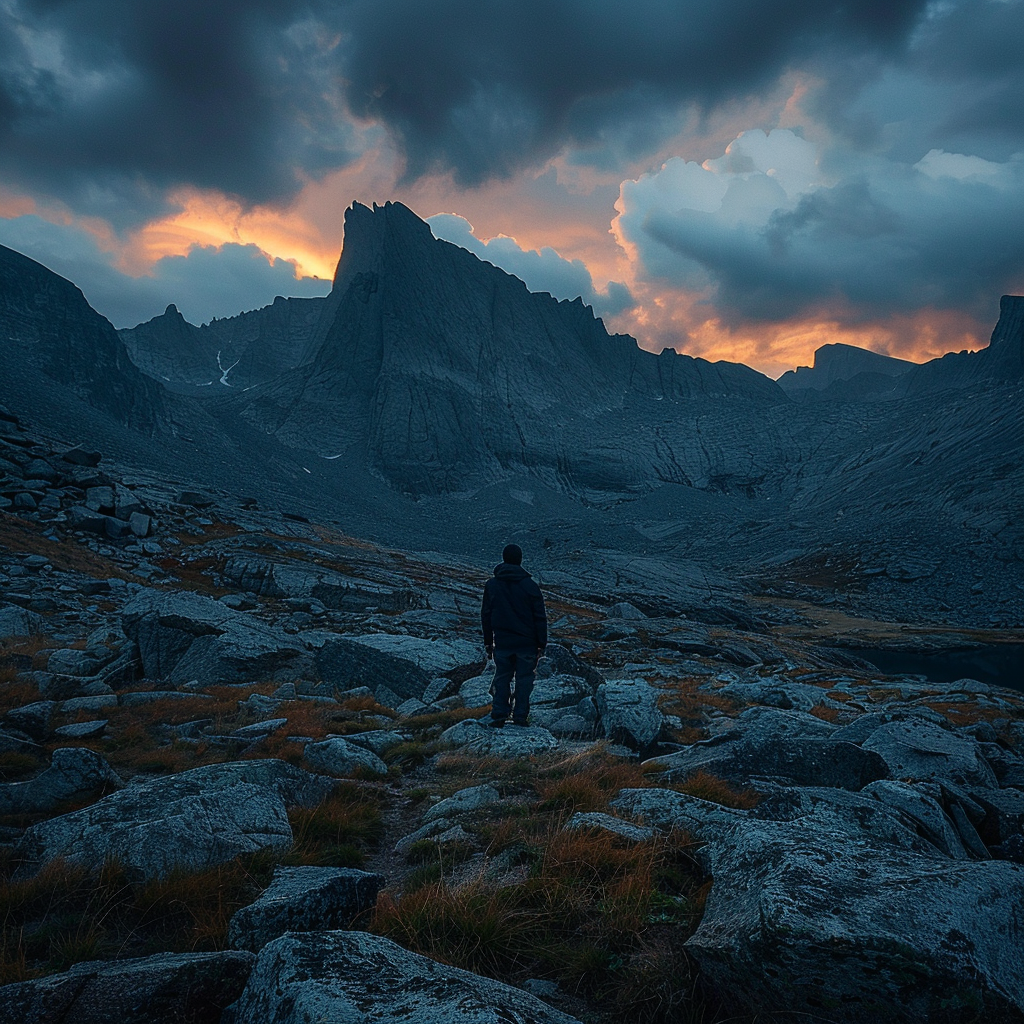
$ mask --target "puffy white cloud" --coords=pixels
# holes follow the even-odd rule
[[[468,220],[455,214],[440,214],[426,219],[436,237],[454,243],[522,280],[531,291],[549,293],[559,299],[573,299],[580,297],[600,316],[613,316],[633,306],[633,299],[626,285],[611,281],[602,292],[596,289],[587,266],[579,259],[567,260],[550,247],[544,247],[539,251],[522,249],[514,239],[502,235],[483,241],[476,237]]]
[[[636,256],[638,277],[701,294],[706,315],[730,324],[779,321],[823,312],[848,324],[924,309],[969,311],[986,321],[999,295],[1024,285],[1024,155],[1000,162],[933,149],[913,165],[882,157],[856,157],[839,152],[819,153],[811,143],[788,130],[742,132],[721,157],[699,165],[670,159],[659,171],[622,183],[615,226],[620,241]]]
[[[133,278],[114,267],[114,255],[101,250],[92,235],[74,225],[55,225],[36,216],[28,215],[9,219],[0,219],[0,243],[27,255],[79,286],[92,306],[118,327],[131,327],[162,312],[169,303],[175,303],[188,321],[197,324],[271,304],[277,295],[310,297],[329,293],[331,281],[295,277],[295,265],[283,259],[270,257],[254,245],[193,246],[186,256],[166,256],[156,261],[148,275]]]

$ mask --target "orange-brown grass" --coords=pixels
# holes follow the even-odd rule
[[[549,817],[543,835],[524,830],[520,844],[529,870],[505,880],[488,881],[484,872],[457,886],[444,877],[401,896],[388,889],[380,895],[369,929],[433,958],[512,983],[530,976],[558,978],[568,988],[599,1004],[614,1006],[624,1021],[667,1021],[669,1008],[680,1006],[674,990],[689,991],[688,973],[677,952],[698,921],[690,897],[702,881],[685,836],[658,836],[648,842],[631,844],[602,831],[562,831],[562,817]],[[674,935],[676,951],[655,971],[649,953]],[[650,1000],[654,973],[663,992]],[[637,982],[641,971],[647,971],[647,985]]]
[[[13,751],[2,751],[0,755],[0,782],[9,782],[18,780],[37,771],[44,766],[40,758],[29,754]]]
[[[955,726],[966,725],[982,722],[991,722],[1007,718],[1007,711],[1006,707],[983,706],[970,702],[961,703],[949,701],[931,700],[924,702],[924,706],[943,715]],[[1024,713],[1024,705],[1020,710]]]
[[[701,689],[702,679],[687,678],[673,682],[672,686],[660,697],[659,703],[664,713],[678,716],[687,724],[694,726],[701,721],[705,713],[709,710],[719,711],[731,716],[736,714],[740,708],[739,703],[734,699]]]
[[[36,685],[18,680],[19,671],[12,667],[0,667],[0,715],[6,714],[9,710],[41,700],[41,696]]]
[[[835,723],[839,720],[840,714],[840,709],[823,704],[815,704],[809,711],[810,714],[826,722]]]
[[[684,780],[670,783],[668,788],[728,807],[738,809],[749,809],[760,803],[761,795],[750,789],[737,789],[725,780],[704,771],[699,771]]]
[[[353,783],[340,783],[326,799],[314,808],[293,808],[289,812],[294,838],[293,848],[285,859],[285,863],[356,867],[363,863],[366,850],[375,844],[381,833],[381,810],[378,790],[370,786]]]
[[[177,870],[162,878],[134,887],[134,905],[140,916],[140,925],[155,935],[166,936],[165,941],[179,949],[210,951],[226,948],[227,931],[230,918],[237,910],[253,901],[272,879],[273,859],[264,853],[246,858],[237,858],[231,862],[193,873]]]
[[[147,883],[133,882],[119,864],[110,861],[95,875],[57,859],[32,878],[15,881],[0,878],[0,985],[63,969],[83,960],[143,955],[160,951],[178,952],[225,949],[227,925],[232,913],[256,897],[269,881],[273,862],[265,852],[192,874],[180,871]]]
[[[7,514],[0,513],[0,547],[19,552],[44,555],[56,569],[69,572],[78,572],[90,577],[101,579],[113,577],[127,579],[134,578],[112,559],[99,555],[86,546],[72,539],[53,541],[44,536],[42,526]]]
[[[374,697],[368,695],[359,697],[351,697],[341,702],[341,708],[347,711],[394,719],[398,716],[395,711],[378,703]]]
[[[563,759],[540,769],[535,786],[541,809],[562,810],[569,812],[606,810],[611,799],[622,789],[643,787],[649,784],[649,779],[639,764],[610,757],[599,746]]]

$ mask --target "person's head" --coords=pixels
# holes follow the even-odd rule
[[[502,559],[504,563],[514,565],[521,565],[523,557],[522,549],[517,544],[507,544],[503,550],[502,555]]]

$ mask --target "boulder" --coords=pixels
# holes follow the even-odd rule
[[[374,646],[347,638],[338,638],[326,642],[315,654],[315,675],[333,687],[337,693],[366,685],[380,698],[379,692],[383,687],[400,698],[421,697],[430,683],[433,673],[426,672],[413,661],[378,649]]]
[[[978,742],[928,721],[904,720],[885,724],[876,729],[863,743],[863,749],[875,752],[885,760],[893,777],[903,779],[924,780],[948,779],[962,786],[998,787],[998,780],[983,756]]]
[[[0,987],[0,1019],[19,1024],[51,1024],[58,1021],[73,1021],[77,1024],[109,1024],[114,1021],[136,1024],[168,1024],[173,1021],[187,1021],[191,1024],[217,1024],[224,1008],[242,993],[255,958],[253,954],[243,950],[205,953],[160,954],[138,959],[78,963],[66,972]]]
[[[6,604],[8,605],[0,605],[0,638],[20,636],[30,636],[41,632],[44,624],[44,618],[37,613],[16,605]]]
[[[350,641],[370,647],[378,651],[413,663],[430,677],[446,676],[455,678],[460,682],[478,672],[485,664],[481,645],[457,638],[429,640],[413,636],[381,633],[347,637]],[[422,696],[422,692],[407,696]]]
[[[834,805],[788,820],[765,820],[761,806],[752,811],[729,810],[671,790],[624,790],[612,805],[661,828],[682,828],[704,843],[698,855],[714,880],[699,929],[685,945],[699,963],[703,981],[734,1014],[798,1013],[861,1024],[890,1021],[914,1024],[936,1021],[1019,1020],[1024,1012],[1024,960],[1016,954],[1024,935],[1024,868],[1004,862],[971,862],[917,852],[879,832],[857,828],[857,815],[836,814]]]
[[[597,830],[606,832],[632,843],[649,841],[657,834],[653,828],[642,826],[599,812],[576,812],[564,827],[564,831]]]
[[[513,1021],[535,1024],[579,1024],[522,990],[448,966],[406,950],[386,938],[360,932],[326,931],[283,935],[261,949],[242,996],[224,1018],[225,1024],[307,1024],[312,1021],[363,1024],[506,1024]]]
[[[28,876],[58,856],[97,871],[109,857],[116,857],[135,877],[145,879],[163,877],[176,868],[197,871],[232,860],[236,856],[265,849],[287,849],[293,836],[285,807],[292,805],[315,806],[333,789],[333,780],[313,775],[279,760],[268,759],[209,765],[178,774],[134,784],[86,808],[36,824],[26,831],[17,847],[21,877]]]
[[[179,685],[197,678],[208,684],[254,679],[287,680],[312,676],[313,670],[312,657],[302,643],[243,613],[236,612],[219,602],[197,593],[145,590],[136,595],[124,608],[122,618],[123,631],[137,646],[144,675],[151,679],[165,679]]]
[[[3,726],[15,729],[37,742],[44,742],[52,733],[51,719],[57,704],[53,701],[39,701],[10,710],[4,717]]]
[[[350,868],[303,866],[304,867],[277,867],[271,884],[255,902],[234,913],[229,925],[228,942],[232,948],[257,952],[269,942],[288,932],[307,932],[347,928],[357,916],[375,905],[378,891],[385,883],[384,876]]]
[[[50,766],[33,779],[23,782],[0,784],[0,814],[40,813],[49,811],[68,801],[88,799],[108,789],[119,789],[125,784],[101,755],[82,747],[62,747],[54,751]]]
[[[520,727],[508,725],[501,729],[490,728],[475,720],[470,719],[458,723],[445,730],[439,738],[440,742],[456,747],[463,747],[476,754],[491,755],[501,757],[524,757],[545,752],[558,746],[558,742],[550,732],[540,727]]]
[[[880,780],[868,784],[862,792],[898,810],[912,820],[920,832],[938,849],[953,859],[966,860],[968,855],[954,825],[940,804],[941,790],[938,786],[916,786],[894,780]]]
[[[1004,862],[967,862],[932,858],[810,822],[743,822],[704,847],[707,868],[715,880],[699,928],[685,946],[700,965],[702,981],[738,1014],[760,1014],[782,1011],[864,1024],[886,1021],[917,1022],[1021,1019],[1024,1014],[1024,960],[1015,954],[1024,939],[1024,867]]]
[[[304,754],[306,762],[315,769],[336,776],[348,776],[359,770],[378,775],[387,775],[387,766],[373,751],[339,736],[332,736],[322,741],[306,744]]]
[[[597,689],[596,702],[604,736],[642,753],[650,748],[660,733],[665,720],[658,706],[658,691],[641,679],[627,679],[604,682]]]

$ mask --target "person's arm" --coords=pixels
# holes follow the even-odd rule
[[[483,595],[481,610],[481,624],[485,649],[489,659],[493,652],[493,634],[491,621],[492,603],[491,595],[489,586],[485,585]]]
[[[533,603],[534,629],[538,652],[538,659],[542,657],[547,644],[547,622],[546,611],[543,597],[538,587]]]

